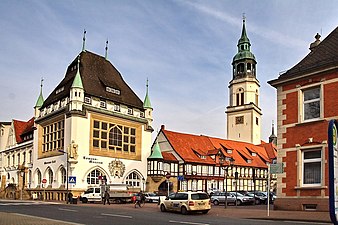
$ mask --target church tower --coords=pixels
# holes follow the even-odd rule
[[[250,50],[251,45],[246,33],[245,18],[243,18],[243,22],[242,33],[237,45],[238,51],[234,57],[232,62],[233,70],[232,68],[233,76],[229,84],[229,105],[226,110],[227,118],[227,139],[234,140],[257,144],[261,144],[261,119],[262,113],[259,104],[259,90],[260,86],[259,82],[256,78],[256,65],[257,63],[254,55]]]

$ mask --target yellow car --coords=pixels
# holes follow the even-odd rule
[[[170,195],[160,202],[160,209],[162,212],[169,211],[173,211],[180,212],[183,214],[187,214],[190,212],[201,212],[205,214],[211,209],[211,203],[210,198],[208,194],[204,192],[178,192],[176,193],[171,193]]]

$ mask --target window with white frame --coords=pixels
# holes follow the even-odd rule
[[[302,152],[303,166],[303,185],[308,186],[316,185],[320,185],[321,184],[322,176],[322,153],[321,149],[316,149],[312,150],[305,150]]]
[[[67,180],[67,177],[65,168],[61,168],[60,170],[61,178],[61,184],[65,184]]]
[[[318,86],[310,89],[303,90],[303,119],[304,121],[316,119],[320,118],[320,103],[321,99],[320,92],[320,87]]]
[[[92,170],[87,176],[87,184],[99,184],[99,178],[103,176],[104,175],[100,170],[96,169],[94,170]]]
[[[129,174],[126,178],[126,184],[127,184],[135,188],[140,187],[141,187],[141,177],[135,172],[133,172]]]

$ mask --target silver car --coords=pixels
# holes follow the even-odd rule
[[[211,201],[214,205],[225,204],[225,201],[227,201],[227,204],[234,204],[235,206],[236,200],[235,196],[234,196],[228,192],[227,194],[227,198],[226,200],[225,192],[215,192],[217,193],[213,193],[215,194],[211,196]]]
[[[237,205],[241,205],[248,204],[253,205],[255,201],[254,197],[248,196],[246,196],[242,194],[237,192],[238,193],[234,192],[230,192],[230,193],[234,198],[235,196],[235,202],[237,202],[236,206]]]

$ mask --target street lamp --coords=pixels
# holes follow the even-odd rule
[[[233,167],[235,160],[232,158],[231,158],[228,160],[222,155],[221,157],[220,155],[219,161],[220,165],[223,170],[225,170],[225,182],[226,180],[225,187],[225,208],[227,208],[227,183],[228,173],[228,169],[229,167]],[[225,161],[230,161],[228,162],[230,163],[225,166],[223,166],[225,163]]]
[[[25,172],[23,168],[21,168],[20,171],[20,176],[22,177],[21,181],[22,179],[20,194],[20,200],[24,199],[23,198],[23,194],[24,182],[25,182],[24,179]]]
[[[60,152],[64,154],[66,154],[67,158],[66,167],[66,198],[67,200],[66,200],[68,204],[68,191],[69,191],[68,188],[68,182],[69,176],[68,178],[69,174],[68,172],[69,170],[69,156],[68,152],[66,152],[63,150],[57,150]]]

